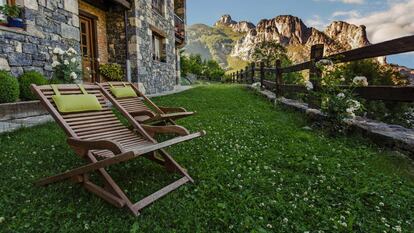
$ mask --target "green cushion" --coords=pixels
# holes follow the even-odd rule
[[[110,90],[116,98],[122,98],[133,97],[137,97],[137,95],[133,88],[130,86],[126,86],[128,87],[111,87]]]
[[[87,95],[81,94],[79,95],[53,95],[52,98],[54,101],[59,111],[62,113],[83,112],[88,111],[97,111],[102,110],[102,108],[98,100],[95,95],[85,94]]]

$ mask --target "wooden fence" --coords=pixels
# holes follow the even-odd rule
[[[311,47],[310,60],[305,62],[287,67],[281,67],[281,61],[276,61],[275,67],[266,67],[264,63],[256,64],[251,64],[244,69],[231,74],[230,82],[237,83],[243,83],[250,84],[256,82],[260,82],[262,88],[274,91],[279,96],[289,92],[303,93],[307,91],[305,87],[301,85],[289,84],[285,84],[283,78],[283,74],[301,71],[305,70],[309,70],[309,79],[313,84],[316,92],[320,86],[320,81],[318,77],[322,77],[322,72],[317,68],[316,63],[322,59],[328,59],[336,63],[340,63],[397,54],[414,51],[414,36],[408,36],[360,48],[355,49],[324,57],[324,44],[318,44]],[[382,86],[372,85],[374,86],[360,87],[356,88],[356,93],[361,97],[370,100],[396,101],[401,102],[410,102],[414,101],[414,87],[410,86]],[[270,73],[275,76],[275,81],[266,80],[265,76]],[[259,79],[257,77],[257,71],[259,75]],[[348,88],[348,86],[343,86],[343,88]]]

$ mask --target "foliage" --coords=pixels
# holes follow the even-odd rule
[[[344,133],[348,126],[344,121],[349,118],[354,118],[357,114],[362,112],[363,106],[354,93],[355,86],[369,86],[366,77],[360,76],[354,77],[349,89],[344,89],[339,85],[343,85],[346,80],[343,78],[338,78],[338,70],[332,67],[333,63],[328,60],[322,60],[316,64],[320,70],[321,69],[324,74],[320,79],[320,85],[316,91],[314,90],[314,86],[312,82],[308,81],[304,82],[306,87],[310,93],[310,102],[315,101],[321,101],[321,110],[326,116],[326,120],[323,121],[324,128],[332,134]]]
[[[383,85],[400,86],[408,84],[407,78],[402,75],[397,71],[393,70],[390,66],[385,66],[380,64],[373,59],[364,59],[366,60],[355,61],[347,63],[343,65],[338,66],[336,72],[340,78],[344,78],[345,79],[344,83],[347,84],[352,83],[353,78],[357,76],[362,76],[366,77],[368,82],[372,85]]]
[[[67,146],[65,133],[54,123],[0,135],[1,154],[0,163],[2,178],[0,182],[0,227],[3,232],[219,232],[304,232],[383,232],[401,228],[403,232],[414,232],[413,206],[414,200],[414,179],[412,175],[412,163],[407,159],[389,152],[384,152],[360,137],[328,138],[319,132],[303,129],[306,123],[302,115],[276,108],[269,102],[234,85],[209,85],[195,88],[186,92],[153,99],[160,106],[181,106],[198,112],[197,116],[184,119],[177,122],[192,131],[207,130],[207,136],[168,148],[176,160],[185,167],[195,180],[195,184],[186,184],[143,210],[139,217],[134,217],[125,209],[116,208],[83,189],[82,185],[61,182],[44,187],[33,186],[34,181],[80,166],[85,163]],[[112,166],[109,173],[135,202],[171,182],[177,175],[168,173],[160,166],[142,158]]]
[[[375,59],[368,59],[347,63],[336,68],[335,74],[337,78],[344,80],[343,84],[350,85],[354,76],[363,76],[367,78],[367,80],[370,85],[379,85],[402,86],[409,84],[407,78],[389,66],[379,64]],[[410,109],[414,107],[413,103],[407,103],[384,101],[368,101],[362,100],[363,103],[366,110],[365,113],[368,118],[374,119],[393,124],[398,124],[407,127],[413,127],[410,117]]]
[[[257,63],[264,62],[267,66],[271,66],[275,64],[277,60],[281,60],[282,61],[282,65],[285,65],[290,63],[288,58],[286,54],[286,48],[280,44],[274,41],[262,41],[255,45],[255,47],[252,56],[253,61]]]
[[[7,4],[0,6],[0,12],[5,15],[12,18],[16,18],[20,17],[21,13],[23,8],[21,6],[17,5],[12,5]]]
[[[118,64],[113,63],[111,64],[101,64],[99,68],[100,74],[101,74],[109,81],[123,81],[124,79],[124,75],[122,67]]]
[[[56,47],[53,51],[54,57],[52,65],[54,73],[52,82],[65,83],[75,83],[80,77],[81,73],[80,66],[80,62],[78,58],[78,54],[76,50],[70,47],[66,52],[60,48]]]
[[[19,90],[19,84],[16,78],[10,75],[8,72],[0,70],[0,103],[9,103],[14,102],[18,100],[20,91]]]
[[[209,79],[210,80],[220,81],[223,76],[224,76],[225,72],[216,61],[212,60],[203,61],[200,54],[187,56],[183,54],[183,52],[180,53],[181,57],[181,73],[183,77],[185,77],[189,74],[193,74],[200,78],[200,77],[204,77]]]
[[[210,61],[205,61],[203,67],[203,76],[208,78],[208,79],[216,81],[220,81],[223,76],[224,76],[225,72],[216,61],[212,60],[208,60]]]
[[[48,83],[47,79],[41,74],[39,72],[33,71],[28,71],[30,72],[26,72],[19,77],[18,80],[20,88],[20,98],[23,100],[36,100],[37,98],[35,94],[33,94],[30,88],[31,84],[42,85],[44,85]]]

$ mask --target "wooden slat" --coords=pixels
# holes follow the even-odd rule
[[[296,72],[308,69],[310,69],[312,62],[310,61],[305,62],[287,67],[281,68],[281,73],[285,73]]]
[[[397,54],[414,51],[414,34],[413,36],[409,36],[396,39],[375,44],[360,48],[355,49],[340,53],[328,56],[327,59],[331,59],[337,62],[346,62],[359,60],[363,59],[372,58]]]
[[[182,185],[190,181],[187,177],[184,177],[180,179],[167,186],[156,192],[146,197],[132,206],[136,211],[138,211],[152,203],[160,198],[164,196],[170,192],[176,189]]]

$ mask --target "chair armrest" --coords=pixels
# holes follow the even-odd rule
[[[176,125],[160,126],[156,126],[142,125],[142,128],[152,137],[153,137],[157,134],[175,134],[181,136],[185,136],[190,134],[190,132],[185,128],[181,126]]]
[[[143,110],[143,111],[130,112],[130,115],[133,117],[145,115],[150,117],[152,118],[156,116],[157,115],[152,112],[147,110]]]
[[[67,139],[67,142],[69,146],[73,148],[79,152],[79,148],[83,154],[85,154],[90,150],[108,150],[112,152],[116,155],[119,154],[124,153],[124,151],[119,143],[111,140],[83,140],[78,138],[74,138],[72,137]]]
[[[188,111],[184,108],[180,107],[159,107],[164,113],[169,113],[182,112],[186,112]]]

